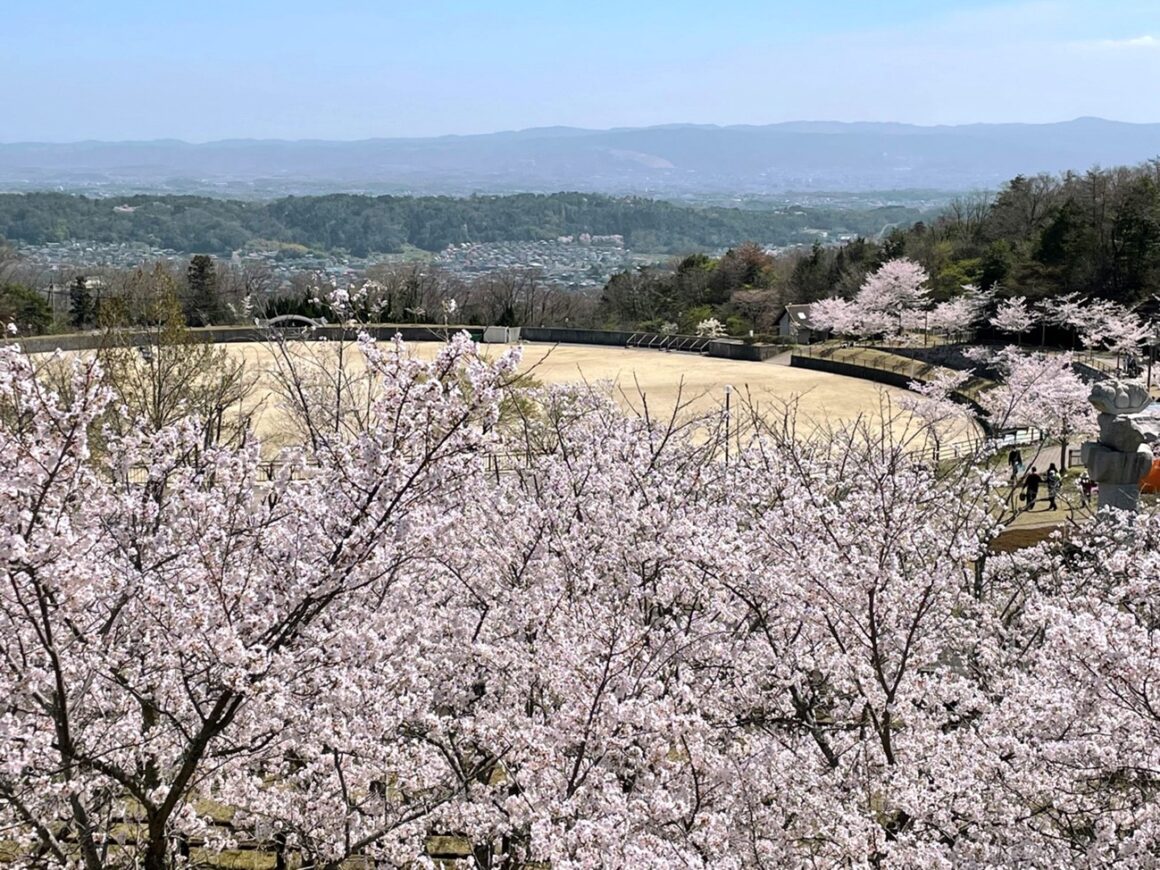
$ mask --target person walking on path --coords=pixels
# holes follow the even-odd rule
[[[1078,481],[1081,494],[1081,507],[1088,507],[1090,503],[1094,487],[1094,482],[1090,477],[1086,471],[1084,471]]]
[[[1046,481],[1049,504],[1049,510],[1053,511],[1057,510],[1057,498],[1061,488],[1062,478],[1055,464],[1051,463],[1046,473]]]
[[[1026,510],[1031,510],[1037,501],[1039,488],[1042,482],[1042,478],[1037,471],[1037,467],[1033,466],[1027,475],[1024,480],[1024,498]]]
[[[1017,448],[1013,448],[1010,452],[1008,458],[1008,462],[1011,474],[1011,478],[1013,486],[1018,479],[1021,473],[1023,464],[1023,460],[1020,452]]]

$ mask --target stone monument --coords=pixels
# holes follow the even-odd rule
[[[1083,443],[1081,456],[1091,478],[1099,487],[1099,508],[1112,507],[1133,511],[1138,509],[1140,482],[1151,468],[1153,459],[1151,444],[1160,438],[1160,417],[1141,413],[1153,403],[1149,391],[1139,382],[1111,380],[1094,384],[1089,399],[1098,411],[1099,441]]]

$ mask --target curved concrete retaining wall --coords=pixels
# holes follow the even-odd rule
[[[847,376],[881,383],[903,389],[907,389],[909,383],[916,379],[911,376],[888,370],[853,364],[820,357],[791,354],[791,366]]]
[[[648,343],[642,340],[643,332],[611,331],[564,328],[524,327],[521,331],[521,338],[526,341],[567,344],[585,344],[627,347],[630,339],[636,339],[642,349],[648,349]],[[779,345],[763,344],[748,344],[735,340],[715,340],[708,343],[707,352],[709,356],[734,360],[763,361],[783,352],[785,348]],[[666,336],[667,338],[695,338],[692,336]]]
[[[17,337],[0,342],[0,345],[19,344],[26,353],[49,353],[56,350],[69,351],[77,351],[91,349],[101,346],[100,336],[84,334],[67,334],[65,335],[37,336],[22,338]]]
[[[350,339],[363,330],[379,341],[390,341],[398,333],[407,342],[442,341],[448,333],[467,331],[475,341],[483,341],[483,329],[479,327],[394,325],[386,324],[353,328],[340,325],[324,325],[310,329],[313,336],[327,340]],[[105,337],[100,333],[79,333],[73,334],[35,336],[24,338],[17,337],[3,343],[18,343],[28,353],[44,353],[56,350],[71,351],[94,349],[102,346]],[[267,330],[251,326],[194,328],[188,330],[195,340],[207,343],[232,343],[261,341],[266,338]],[[151,343],[151,332],[127,330],[123,334],[131,346]],[[295,332],[299,327],[279,330],[287,333]]]
[[[639,338],[640,333],[566,328],[527,327],[523,328],[471,327],[458,325],[442,326],[376,324],[357,328],[329,324],[311,328],[313,337],[331,340],[350,339],[360,331],[365,331],[379,341],[390,341],[398,333],[407,342],[442,341],[447,335],[462,331],[468,331],[476,342],[483,341],[490,330],[491,340],[501,339],[558,344],[581,344],[625,348],[631,338]],[[19,343],[28,353],[44,353],[56,350],[71,351],[95,349],[102,345],[105,336],[96,332],[16,338],[4,343]],[[708,343],[707,352],[709,356],[734,360],[763,361],[783,351],[781,345],[749,344],[734,340],[716,340]],[[196,340],[212,343],[254,342],[264,340],[267,331],[253,326],[193,328],[188,331]],[[151,334],[144,331],[127,331],[122,334],[130,345],[151,344]],[[283,330],[289,334],[301,327],[291,327]]]
[[[630,339],[640,333],[624,331],[608,331],[570,328],[540,327],[524,327],[521,331],[521,337],[527,341],[553,343],[566,343],[604,345],[625,347]]]
[[[854,364],[821,357],[791,354],[790,367],[798,367],[872,381],[907,390],[911,382],[922,381],[922,378],[889,370]],[[954,399],[968,406],[976,413],[979,424],[987,434],[991,434],[983,409],[974,399],[957,392],[952,394]]]

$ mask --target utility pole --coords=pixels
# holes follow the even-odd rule
[[[724,385],[725,397],[725,463],[727,467],[729,462],[731,418],[730,413],[731,396],[733,389],[731,384]]]

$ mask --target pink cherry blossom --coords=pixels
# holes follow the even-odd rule
[[[984,460],[935,464],[925,454],[936,421],[862,420],[821,432],[786,408],[753,412],[727,464],[710,421],[642,419],[624,414],[598,386],[558,386],[511,396],[518,352],[488,363],[462,334],[424,363],[396,344],[358,344],[370,374],[366,415],[313,426],[267,481],[258,444],[210,447],[192,422],[101,443],[89,440],[111,401],[96,365],[77,361],[65,396],[46,389],[17,349],[0,349],[0,815],[17,867],[180,866],[188,843],[222,849],[235,839],[325,868],[356,856],[385,867],[421,862],[429,834],[466,837],[484,868],[547,860],[552,867],[1153,866],[1159,833],[1155,628],[1160,528],[1152,515],[1130,523],[1111,514],[1073,541],[1000,557],[987,551],[1001,524],[999,476]],[[1069,381],[1066,357],[1025,357],[1010,349],[999,359],[1009,378],[987,402],[994,419],[1035,421],[1059,438],[1082,425],[1047,422]],[[917,398],[938,408],[958,376],[945,376]],[[210,801],[231,810],[233,830],[210,824]]]

